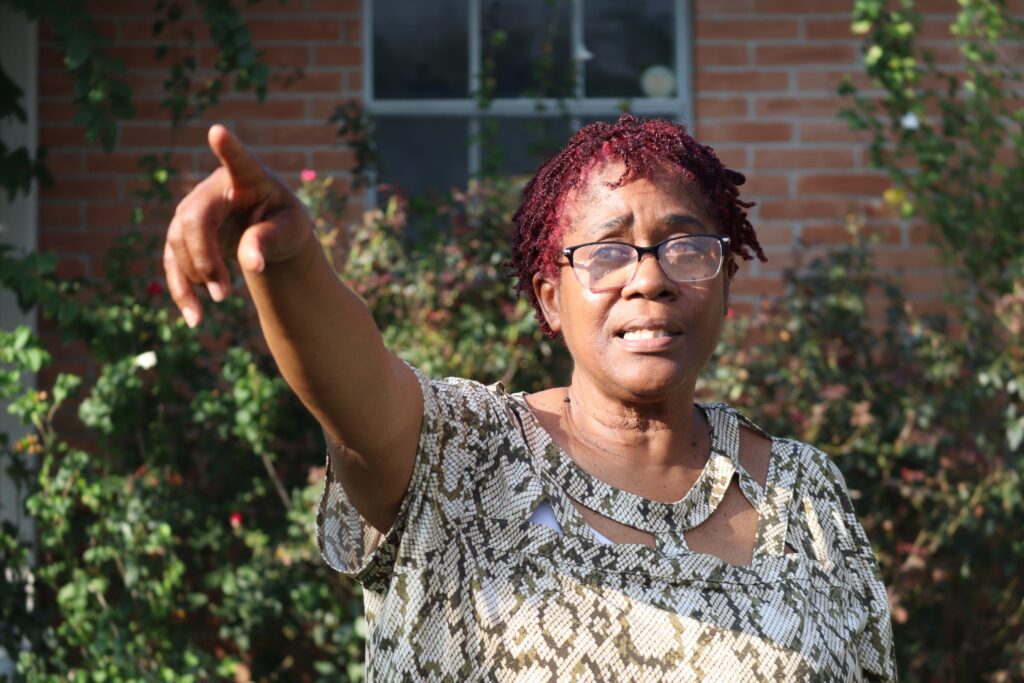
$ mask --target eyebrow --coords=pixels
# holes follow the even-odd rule
[[[634,220],[633,213],[621,215],[587,229],[586,232],[590,234],[598,234],[617,229],[626,228],[630,227]],[[701,228],[705,227],[704,223],[694,216],[687,214],[668,214],[660,219],[661,223],[671,226],[695,226]]]

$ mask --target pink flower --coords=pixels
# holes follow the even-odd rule
[[[734,310],[732,307],[728,307],[726,317],[728,319],[733,319],[734,317]]]
[[[229,519],[230,520],[230,524],[233,529],[237,529],[241,526],[243,519],[241,513],[237,512],[232,512]]]
[[[300,178],[304,183],[308,183],[313,181],[317,178],[317,174],[315,170],[311,169],[303,169],[300,174]]]

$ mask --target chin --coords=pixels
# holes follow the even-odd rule
[[[616,373],[609,373],[608,379],[611,385],[618,389],[623,398],[637,400],[658,400],[680,392],[692,393],[700,368],[685,367],[676,361],[660,358],[646,358],[632,367],[618,367]]]

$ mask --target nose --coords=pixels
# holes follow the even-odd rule
[[[667,298],[674,298],[679,292],[678,285],[667,276],[662,268],[660,263],[653,252],[643,255],[637,265],[636,270],[631,280],[623,287],[622,295],[627,298],[638,296],[650,299]]]

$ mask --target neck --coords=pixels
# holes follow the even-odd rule
[[[648,469],[664,469],[688,465],[701,465],[694,460],[705,460],[698,452],[698,445],[705,441],[699,430],[704,429],[703,420],[697,419],[693,401],[693,387],[688,387],[672,395],[655,401],[625,400],[610,396],[594,387],[586,378],[574,374],[572,384],[566,389],[563,413],[566,431],[596,457],[611,464]]]

